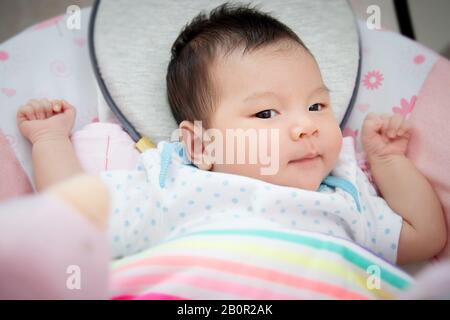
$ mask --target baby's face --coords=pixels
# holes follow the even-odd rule
[[[329,93],[322,80],[319,68],[313,57],[301,46],[294,44],[289,47],[277,45],[268,46],[245,54],[240,50],[236,50],[226,57],[217,60],[211,71],[218,99],[215,111],[210,119],[210,128],[218,129],[224,138],[223,155],[228,151],[226,129],[260,130],[266,129],[268,140],[258,134],[258,141],[252,141],[246,146],[245,163],[215,163],[212,168],[213,171],[223,172],[247,176],[275,184],[316,191],[322,181],[335,166],[342,145],[342,133],[330,106]],[[278,169],[271,174],[261,174],[261,169],[269,166],[260,155],[268,155],[272,162],[278,160]],[[257,145],[258,155],[256,163],[250,161],[251,146]],[[315,154],[319,154],[315,158],[307,160],[298,160]],[[270,133],[278,130],[278,138]],[[234,146],[234,152],[240,149]]]

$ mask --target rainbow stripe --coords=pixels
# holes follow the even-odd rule
[[[413,280],[400,270],[353,243],[348,241],[314,233],[301,232],[248,229],[223,229],[201,231],[170,239],[153,248],[113,263],[112,270],[111,292],[114,299],[284,299],[393,299],[401,292],[410,286]],[[368,282],[371,276],[367,271],[372,265],[377,267],[380,287],[373,289],[369,289]]]

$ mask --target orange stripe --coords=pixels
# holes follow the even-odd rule
[[[113,276],[117,276],[122,272],[134,268],[155,265],[186,267],[204,267],[234,274],[238,274],[281,284],[299,289],[308,290],[340,299],[367,299],[367,297],[355,292],[350,291],[344,288],[318,281],[295,276],[271,269],[264,268],[218,259],[193,256],[155,256],[157,257],[147,258],[128,264],[113,271]],[[218,289],[220,292],[220,286]]]
[[[116,280],[113,285],[115,285],[123,290],[141,287],[143,286],[160,285],[166,281],[180,283],[194,287],[217,291],[223,293],[227,293],[251,299],[266,300],[270,299],[277,300],[295,300],[300,298],[298,297],[281,293],[276,293],[275,291],[261,288],[234,283],[230,281],[223,281],[202,276],[193,276],[180,273],[174,274],[157,274],[129,277],[124,279]]]

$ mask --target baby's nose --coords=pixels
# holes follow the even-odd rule
[[[295,141],[307,137],[318,136],[319,134],[319,130],[318,126],[313,123],[315,122],[309,121],[303,122],[305,123],[294,125],[291,129],[291,138]]]

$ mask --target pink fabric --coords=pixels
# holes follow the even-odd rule
[[[87,125],[80,130],[74,133],[71,138],[76,153],[84,169],[91,174],[97,174],[102,171],[106,170],[125,169],[132,169],[135,165],[140,152],[134,147],[135,143],[129,136],[118,124],[95,122]]]
[[[190,300],[188,299],[183,297],[161,293],[146,293],[137,296],[131,295],[118,296],[113,298],[111,299],[113,300]]]
[[[369,181],[376,191],[379,196],[380,194],[379,189],[375,183],[370,167],[367,157],[364,151],[362,151],[356,153],[356,158],[358,165],[367,177]]]
[[[450,61],[441,58],[434,66],[423,86],[419,94],[414,110],[411,115],[411,119],[414,131],[410,143],[408,151],[408,157],[413,161],[416,166],[428,179],[437,192],[443,206],[447,219],[447,229],[450,230],[450,149],[449,145],[450,135],[450,127],[449,123],[450,117]],[[446,247],[439,257],[450,257],[450,246],[448,241]]]
[[[10,200],[0,204],[0,299],[98,299],[107,298],[109,251],[105,233],[100,232],[71,207],[56,197],[45,194],[40,194]],[[74,265],[79,267],[81,289],[69,289],[67,283],[69,276],[75,274],[67,268]]]
[[[7,138],[0,128],[0,197],[0,201],[8,199],[22,194],[31,193],[33,190],[29,179],[19,162]]]
[[[407,291],[401,295],[401,299],[411,300],[412,299],[450,299],[450,259],[431,266],[418,274],[416,284]]]

